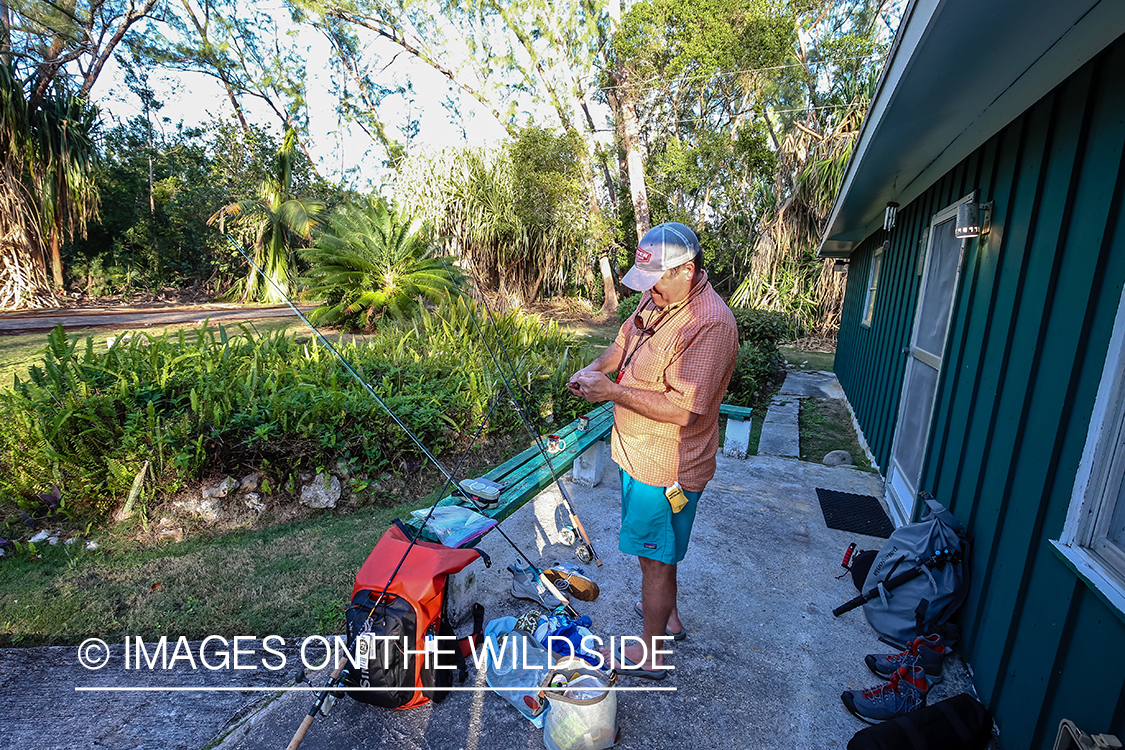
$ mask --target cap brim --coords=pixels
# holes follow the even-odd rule
[[[639,291],[644,291],[648,290],[652,287],[660,280],[663,275],[664,271],[651,271],[642,269],[635,265],[621,279],[622,284],[632,289]]]

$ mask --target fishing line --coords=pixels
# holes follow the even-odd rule
[[[489,345],[472,306],[468,306],[473,323],[500,376],[503,383],[529,435],[538,449],[555,483],[559,489],[572,521],[580,532],[584,542],[598,566],[602,564],[589,537],[571,504],[571,500],[554,467],[540,437],[534,429],[526,413],[526,409],[521,403],[505,374],[504,369]],[[474,273],[469,273],[480,295],[493,329],[496,334],[498,347],[502,349],[499,329],[491,309]],[[505,350],[505,361],[514,376],[515,372]],[[450,272],[443,257],[442,262],[447,272]]]
[[[286,293],[250,256],[234,239],[224,232],[223,235],[241,256],[268,282],[306,326],[310,328],[319,340],[364,388],[393,420],[446,477],[446,482],[438,496],[440,501],[445,488],[455,483],[454,475],[437,459],[374,390],[370,385],[293,303]],[[502,531],[499,521],[494,528],[537,573],[538,578],[556,599],[576,618],[580,616],[570,605],[569,601],[519,547]],[[437,500],[422,523],[380,596],[381,600],[417,540],[437,505]],[[474,437],[474,442],[492,412],[491,409]],[[500,376],[510,396],[511,390],[501,371]],[[458,468],[472,446],[471,442],[457,465]],[[493,404],[493,410],[498,402],[498,397]]]

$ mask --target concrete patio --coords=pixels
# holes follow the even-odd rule
[[[878,549],[884,540],[826,528],[814,488],[882,497],[882,481],[877,474],[766,455],[739,460],[719,455],[717,474],[702,498],[689,554],[680,567],[680,609],[689,638],[672,646],[674,671],[663,683],[622,676],[620,686],[675,688],[671,691],[620,692],[618,715],[622,750],[680,750],[684,748],[842,748],[864,724],[844,709],[840,692],[881,683],[864,665],[863,655],[894,650],[879,641],[859,610],[834,618],[831,610],[856,594],[849,578],[838,579],[843,551],[853,540],[861,548]],[[1,745],[13,747],[199,748],[215,744],[227,750],[285,747],[311,704],[310,693],[77,693],[77,686],[158,684],[158,676],[108,669],[90,673],[76,666],[72,649],[5,650],[0,659],[0,719],[7,728]],[[377,748],[540,749],[544,736],[499,696],[486,690],[454,693],[442,703],[406,711],[383,710],[343,698],[327,717],[318,717],[301,746],[310,750]],[[616,550],[620,484],[615,470],[595,489],[569,486],[576,508],[605,564],[593,573],[602,591],[596,602],[575,604],[593,619],[593,632],[604,637],[637,634],[640,623],[632,607],[638,598],[639,572],[635,561]],[[559,489],[551,486],[504,523],[504,532],[541,565],[574,558],[557,537],[563,518]],[[535,605],[509,596],[510,575],[505,569],[516,553],[494,532],[481,545],[494,560],[490,570],[474,562],[479,601],[485,605],[487,619],[524,613]],[[931,691],[930,702],[973,688],[957,656],[947,660],[945,680]],[[255,676],[258,684],[289,685],[293,670]],[[179,683],[201,685],[220,676],[183,674]],[[485,688],[483,675],[470,671],[468,684]],[[37,665],[30,677],[13,658]]]

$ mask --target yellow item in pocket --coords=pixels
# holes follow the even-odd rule
[[[677,513],[681,511],[689,501],[689,499],[684,492],[678,482],[674,482],[670,487],[666,488],[665,493],[670,503],[673,513]]]

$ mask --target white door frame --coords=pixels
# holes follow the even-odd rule
[[[938,212],[931,219],[925,253],[920,262],[923,277],[916,305],[914,320],[909,346],[901,351],[909,356],[904,372],[892,447],[888,462],[886,485],[887,504],[891,511],[896,528],[908,523],[913,519],[921,475],[925,468],[925,452],[928,448],[929,433],[934,417],[933,409],[941,382],[945,348],[949,338],[949,326],[951,321],[959,287],[967,240],[961,240],[952,291],[952,297],[945,325],[945,336],[941,346],[941,355],[937,357],[916,347],[922,310],[930,280],[929,260],[933,245],[938,236],[937,227],[951,220],[955,221],[958,205],[976,200],[976,190]],[[909,477],[897,466],[896,455],[899,447],[904,417],[903,409],[907,402],[907,389],[916,360],[937,371],[937,378],[928,406],[930,416],[925,426],[926,436],[922,449],[923,455],[918,478]]]

